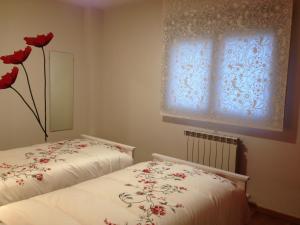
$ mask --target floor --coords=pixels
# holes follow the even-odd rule
[[[250,225],[296,225],[291,223],[284,221],[283,221],[279,219],[273,218],[269,216],[259,213],[255,213],[252,217],[252,219]]]

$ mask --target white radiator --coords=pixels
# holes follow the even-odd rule
[[[187,138],[187,152],[186,156],[187,160],[208,166],[228,171],[232,172],[236,172],[236,162],[238,142],[238,138],[231,137],[212,134],[201,132],[185,131],[184,133]]]

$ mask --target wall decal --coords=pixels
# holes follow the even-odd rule
[[[45,141],[47,141],[48,134],[47,133],[47,91],[46,68],[46,62],[45,51],[44,47],[50,43],[54,36],[52,32],[51,32],[46,35],[38,35],[35,37],[25,37],[24,39],[28,46],[23,50],[15,51],[13,54],[0,57],[4,64],[8,64],[21,65],[24,71],[26,76],[27,84],[31,99],[32,105],[28,103],[28,102],[18,90],[12,86],[15,82],[19,73],[19,68],[16,66],[13,67],[12,71],[5,74],[0,80],[0,90],[5,89],[11,89],[17,94],[32,113],[39,125],[43,132],[45,137]],[[24,64],[24,63],[31,53],[32,49],[29,45],[42,49],[43,56],[44,88],[44,121],[42,121],[38,111],[34,96],[33,95],[29,75]]]

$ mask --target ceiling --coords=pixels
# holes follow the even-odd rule
[[[133,1],[137,1],[135,0],[59,0],[61,1],[70,3],[78,5],[84,7],[92,7],[101,8],[105,8],[120,4],[127,2]]]

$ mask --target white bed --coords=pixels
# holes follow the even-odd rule
[[[82,135],[81,139],[65,140],[57,142],[37,145],[22,148],[12,149],[4,151],[0,151],[0,206],[17,201],[29,198],[41,194],[46,193],[104,175],[109,173],[126,167],[132,165],[133,161],[133,153],[134,147],[128,146],[113,142],[85,135]]]
[[[247,217],[247,201],[244,187],[248,177],[238,175],[228,172],[217,171],[221,176],[206,171],[205,167],[201,169],[198,165],[155,154],[154,161],[140,163],[110,174],[69,187],[22,201],[0,207],[0,221],[7,225],[134,225],[243,225]]]

